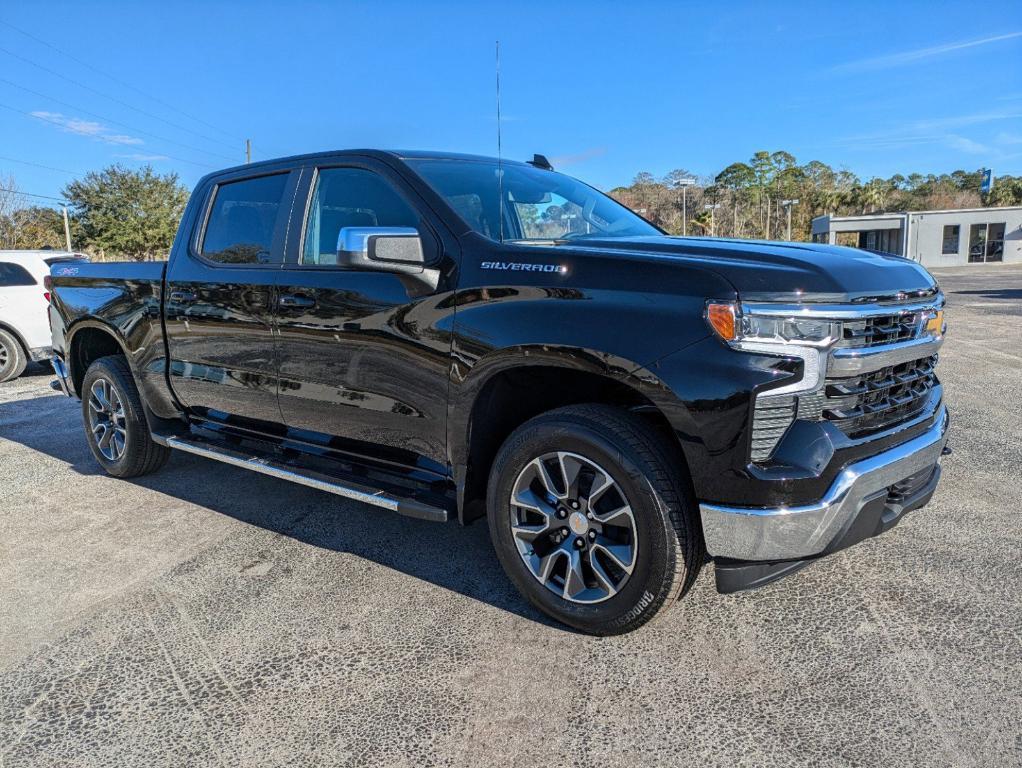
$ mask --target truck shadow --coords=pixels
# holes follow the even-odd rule
[[[994,300],[1011,300],[1022,299],[1022,289],[1012,288],[991,288],[987,289],[957,290],[948,292],[953,295],[972,295]]]
[[[564,631],[573,631],[553,622],[531,607],[512,586],[495,557],[485,520],[464,528],[456,523],[441,524],[412,519],[325,493],[175,451],[167,465],[155,474],[127,481],[108,478],[109,483],[127,482],[328,551],[351,554],[528,619]],[[0,403],[0,441],[9,440],[68,464],[76,472],[85,476],[104,475],[88,449],[82,431],[78,402],[59,395],[44,396]],[[131,509],[124,514],[144,514],[144,510]]]

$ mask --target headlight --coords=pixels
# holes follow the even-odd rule
[[[792,345],[807,347],[828,347],[841,338],[841,327],[839,322],[821,318],[759,314],[743,314],[735,303],[709,303],[707,307],[707,321],[718,336],[733,347],[761,349],[761,344]]]

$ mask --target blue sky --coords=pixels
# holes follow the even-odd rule
[[[243,161],[244,138],[252,138],[254,159],[326,149],[373,146],[495,153],[494,40],[501,39],[504,156],[524,159],[543,152],[561,169],[606,189],[627,182],[641,169],[659,175],[677,167],[708,176],[760,149],[791,151],[802,163],[815,158],[864,176],[991,167],[999,174],[1022,174],[1022,20],[1016,2],[877,2],[809,3],[559,2],[396,2],[12,3],[0,3],[0,176],[13,175],[22,190],[53,196],[75,175],[116,162],[177,171],[189,186],[207,171]]]

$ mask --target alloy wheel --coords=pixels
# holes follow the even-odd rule
[[[99,377],[91,386],[88,404],[90,428],[97,447],[101,454],[110,461],[117,461],[124,452],[126,441],[126,417],[123,403],[117,391],[109,381]]]
[[[10,358],[10,354],[8,349],[6,345],[0,342],[0,371],[6,368],[9,362]]]
[[[597,603],[609,599],[620,591],[632,573],[636,563],[637,541],[634,515],[622,489],[609,473],[592,460],[571,452],[551,452],[535,458],[526,465],[515,480],[510,501],[511,532],[520,556],[535,579],[561,598],[574,603]]]

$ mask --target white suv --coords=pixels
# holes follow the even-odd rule
[[[86,261],[86,257],[73,253],[53,251],[0,251],[0,383],[20,376],[29,362],[48,359],[51,351],[51,336],[48,318],[48,306],[49,296],[44,281],[54,263]]]

